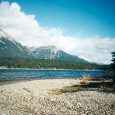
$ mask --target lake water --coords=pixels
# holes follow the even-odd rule
[[[9,80],[14,79],[12,80],[19,79],[27,79],[31,78],[36,79],[51,79],[55,78],[53,79],[60,78],[78,78],[82,77],[85,73],[85,75],[88,75],[92,77],[101,77],[107,74],[106,73],[105,71],[100,71],[94,70],[96,71],[92,70],[94,71],[90,70],[44,70],[28,69],[0,69],[0,80]]]

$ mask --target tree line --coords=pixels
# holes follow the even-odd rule
[[[44,59],[40,59],[24,58],[0,58],[0,66],[3,66],[9,68],[34,68],[38,69],[45,68],[51,69],[49,68],[62,69],[96,69],[101,70],[105,69],[104,70],[109,68],[109,66],[107,65],[100,65],[92,63],[87,63],[87,64],[75,62],[71,62],[60,60],[56,60]]]
[[[111,63],[112,75],[113,82],[115,83],[115,52],[112,52],[112,63]]]

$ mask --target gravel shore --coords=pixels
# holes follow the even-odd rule
[[[115,95],[114,93],[110,93],[99,91],[94,91],[88,90],[80,91],[72,93],[66,93],[59,95],[49,95],[48,92],[50,89],[61,88],[65,86],[69,86],[77,84],[81,83],[80,82],[80,80],[70,79],[53,79],[49,80],[36,80],[23,82],[13,83],[15,84],[4,85],[0,86],[0,115],[115,115],[115,111],[113,107],[112,109],[112,103],[114,103],[115,101]]]

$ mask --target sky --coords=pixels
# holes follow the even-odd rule
[[[115,0],[33,0],[27,0],[29,1],[23,0],[0,0],[0,28],[4,30],[10,34],[17,41],[28,47],[38,47],[43,46],[54,45],[58,48],[64,50],[64,51],[73,55],[76,55],[89,61],[92,62],[102,63],[107,64],[111,63],[111,52],[115,50],[115,12],[114,14],[115,8]]]

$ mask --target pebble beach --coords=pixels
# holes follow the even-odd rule
[[[69,93],[65,93],[58,95],[50,95],[49,96],[48,91],[52,89],[61,88],[65,86],[70,86],[75,85],[80,83],[80,80],[72,79],[51,79],[47,80],[35,80],[23,82],[17,82],[17,83],[1,85],[0,88],[0,115],[115,115],[115,109],[111,107],[113,102],[114,104],[115,100],[115,95],[113,92],[109,92],[109,93],[101,91],[94,90],[86,90]]]

